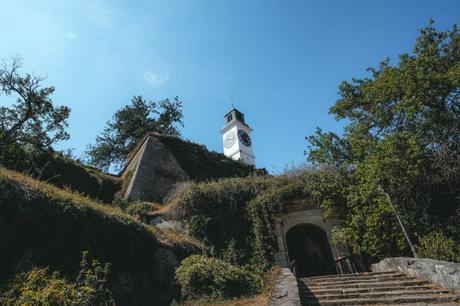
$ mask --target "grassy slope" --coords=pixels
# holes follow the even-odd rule
[[[55,154],[51,159],[47,158],[41,162],[42,164],[47,166],[42,166],[44,170],[41,174],[41,180],[46,181],[60,187],[68,186],[72,189],[85,194],[93,198],[98,199],[104,202],[109,203],[113,200],[115,193],[121,189],[121,181],[119,178],[102,172],[97,169],[84,165],[77,161]]]
[[[174,253],[179,260],[197,250],[197,245],[177,234],[170,234],[140,223],[130,216],[115,208],[101,204],[81,195],[57,188],[49,184],[35,180],[21,174],[0,168],[0,263],[0,285],[17,272],[18,268],[27,268],[32,265],[48,266],[53,270],[60,270],[65,276],[74,277],[78,269],[81,252],[87,250],[96,258],[103,262],[111,262],[116,296],[120,304],[147,304],[165,302],[167,296],[173,294],[171,283],[174,270],[166,256],[157,254]]]

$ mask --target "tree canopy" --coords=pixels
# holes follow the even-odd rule
[[[113,169],[118,170],[122,168],[129,154],[135,146],[147,133],[152,132],[176,136],[180,135],[177,125],[183,126],[182,102],[178,97],[174,97],[173,100],[166,99],[158,102],[148,101],[141,96],[134,96],[130,104],[123,107],[115,113],[111,121],[106,122],[106,126],[101,134],[97,136],[95,145],[90,145],[87,151],[87,155],[91,164],[96,167],[103,170]]]
[[[0,144],[1,164],[14,168],[16,163],[24,163],[24,159],[34,154],[51,150],[54,143],[69,139],[69,134],[65,131],[68,125],[67,120],[70,113],[70,108],[63,106],[55,106],[51,98],[55,87],[43,87],[41,82],[45,79],[29,74],[20,74],[21,60],[14,57],[10,63],[4,63],[0,68],[0,94],[4,94],[0,108]]]
[[[446,31],[436,31],[431,20],[427,27],[421,30],[411,54],[400,54],[398,64],[392,64],[388,59],[381,62],[378,67],[368,69],[370,77],[344,81],[339,87],[340,98],[330,110],[337,120],[347,120],[344,135],[325,132],[318,128],[315,134],[306,138],[310,142],[308,157],[313,163],[321,165],[334,165],[348,178],[346,230],[348,239],[354,243],[356,248],[377,256],[398,255],[407,252],[407,245],[397,222],[391,205],[395,205],[414,240],[436,229],[455,240],[460,240],[460,136],[460,35],[456,26]],[[385,196],[382,190],[388,193],[392,203]]]

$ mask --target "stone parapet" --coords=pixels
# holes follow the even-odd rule
[[[372,266],[372,272],[380,272],[399,271],[404,273],[409,276],[415,277],[437,284],[445,288],[459,292],[460,292],[460,263],[457,263],[421,258],[392,257],[394,258],[387,258]]]
[[[281,268],[279,274],[276,279],[271,295],[268,305],[271,306],[300,306],[301,304],[298,287],[297,280],[291,271],[287,268]]]

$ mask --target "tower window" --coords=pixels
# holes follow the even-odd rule
[[[244,116],[241,112],[237,111],[236,112],[236,119],[243,123],[245,123],[244,118]]]
[[[227,122],[229,122],[233,120],[233,118],[232,114],[229,114],[227,117]]]

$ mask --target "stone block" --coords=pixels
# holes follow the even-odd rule
[[[394,258],[387,258],[372,266],[372,271],[377,272],[382,272],[399,271],[404,273],[409,276],[416,277],[439,285],[445,288],[452,290],[456,292],[460,292],[460,263],[456,263],[423,258],[392,257]]]

